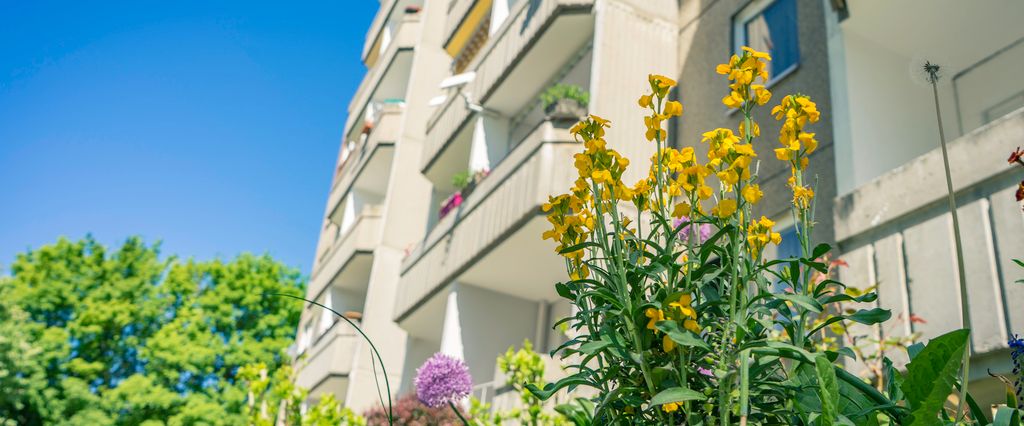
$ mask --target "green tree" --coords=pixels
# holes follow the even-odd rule
[[[244,407],[247,389],[238,376],[239,367],[260,362],[274,369],[288,361],[284,350],[291,344],[302,304],[294,299],[265,296],[269,293],[302,294],[304,285],[299,273],[266,256],[243,254],[228,262],[217,260],[201,262],[160,257],[159,244],[147,244],[138,238],[130,238],[112,251],[88,237],[79,241],[63,240],[19,255],[10,268],[10,276],[0,277],[0,388],[0,423],[90,425],[212,425],[245,423]]]

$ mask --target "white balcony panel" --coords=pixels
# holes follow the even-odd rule
[[[383,194],[390,175],[390,169],[395,146],[398,142],[401,131],[404,108],[404,104],[385,104],[382,109],[372,129],[362,144],[358,144],[341,166],[330,191],[328,202],[328,212],[335,210],[344,198],[354,187],[377,188],[371,192]]]
[[[349,135],[354,127],[361,124],[366,106],[372,100],[382,100],[391,98],[404,99],[412,63],[412,58],[415,46],[420,37],[421,19],[421,13],[402,15],[392,40],[373,67],[369,69],[353,96],[348,108],[348,115],[345,126],[345,134]]]
[[[948,211],[942,153],[937,148],[836,199],[834,209],[836,237],[842,252],[852,255],[846,259],[850,266],[844,277],[858,277],[859,282],[846,282],[858,288],[878,284],[878,305],[893,310],[894,324],[884,326],[882,334],[899,335],[920,332],[925,340],[961,327],[960,300],[951,216]],[[973,328],[972,349],[981,355],[1006,348],[1008,333],[1024,329],[1024,286],[1014,282],[1024,277],[1024,270],[1012,262],[1013,258],[1024,258],[1024,213],[1014,199],[1014,192],[1021,179],[1021,170],[1006,163],[1006,158],[1013,149],[1024,144],[1024,108],[949,143],[952,178],[956,190],[967,277],[968,303]],[[911,312],[925,321],[910,321]]]
[[[383,230],[382,225],[381,208],[377,206],[367,206],[362,212],[348,231],[340,235],[325,254],[314,271],[307,290],[308,298],[317,298],[329,284],[335,284],[347,287],[365,287],[369,275],[370,259],[373,251],[380,242]],[[363,256],[367,259],[355,259]],[[347,276],[353,279],[341,279]]]
[[[337,323],[318,339],[311,348],[296,361],[295,367],[297,371],[296,378],[297,385],[310,391],[309,397],[313,400],[319,399],[320,395],[327,393],[334,394],[337,399],[344,401],[354,357],[360,337],[350,325],[342,321]]]
[[[521,230],[541,213],[540,206],[552,194],[564,192],[572,183],[576,174],[572,168],[563,166],[571,163],[571,155],[579,149],[565,128],[556,128],[546,121],[500,162],[466,199],[460,207],[439,221],[420,246],[413,250],[403,263],[403,272],[397,296],[396,319],[402,320],[423,305],[455,278],[469,271],[490,253],[503,253],[502,248],[519,237],[509,237]],[[513,254],[508,254],[504,260],[506,265],[517,263]],[[507,290],[508,285],[496,278],[491,284]],[[540,242],[540,231],[531,236]],[[551,251],[552,260],[557,262],[557,256]],[[480,283],[471,284],[487,287]]]
[[[511,115],[548,83],[550,78],[563,64],[550,58],[569,58],[590,40],[593,31],[592,0],[548,0],[539,2],[522,1],[515,5],[511,15],[496,32],[468,66],[467,70],[477,73],[474,80],[460,90],[471,95],[472,100],[502,114]],[[448,146],[457,132],[471,122],[472,114],[462,96],[451,96],[435,111],[428,123],[428,133],[425,141],[421,169],[427,171]]]

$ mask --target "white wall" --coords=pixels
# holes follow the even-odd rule
[[[505,352],[509,346],[520,347],[524,339],[535,339],[538,303],[468,285],[456,285],[462,341],[465,360],[476,384],[493,381],[497,357]]]
[[[852,162],[852,167],[845,168],[853,174],[837,176],[838,192],[843,194],[916,157],[938,147],[939,142],[931,87],[915,82],[910,57],[904,56],[855,33],[844,33],[847,73],[847,82],[852,148],[852,157],[836,160]],[[940,81],[940,98],[944,109],[945,127],[948,139],[956,135],[955,111],[953,107],[951,82],[948,78]]]

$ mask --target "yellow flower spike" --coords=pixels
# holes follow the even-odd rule
[[[675,402],[670,402],[672,403],[667,403],[662,405],[662,410],[667,413],[671,413],[676,411],[680,408],[680,404]]]
[[[684,328],[696,334],[700,334],[700,329],[699,325],[696,321],[691,319],[688,319],[684,321]]]
[[[681,103],[677,101],[667,101],[664,106],[664,110],[663,111],[664,115],[669,116],[678,116],[682,115],[683,109]]]
[[[731,72],[732,68],[730,64],[726,63],[723,63],[716,66],[716,72],[719,74],[723,75],[727,75]]]
[[[649,108],[652,104],[652,95],[643,95],[639,98],[638,102],[639,106],[643,108]]]
[[[612,176],[608,170],[597,170],[592,173],[591,177],[595,182],[600,183],[610,183],[612,180]]]
[[[748,203],[752,204],[756,204],[763,196],[763,191],[761,191],[758,184],[752,184],[742,189],[742,196]]]
[[[737,203],[735,199],[722,199],[712,210],[712,214],[713,214],[722,219],[728,218],[735,212],[737,207]]]

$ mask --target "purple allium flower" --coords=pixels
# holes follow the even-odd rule
[[[697,244],[703,244],[711,235],[712,229],[710,224],[706,223],[701,223],[698,227],[698,237]],[[690,224],[682,227],[678,235],[679,239],[683,242],[687,241],[691,232],[690,229]],[[673,220],[673,227],[676,228],[685,223],[689,223],[690,219],[686,216]]]
[[[423,364],[416,372],[415,385],[418,397],[426,405],[433,408],[441,407],[446,404],[458,402],[469,395],[472,389],[472,380],[467,366],[462,360],[440,353],[436,353]]]

